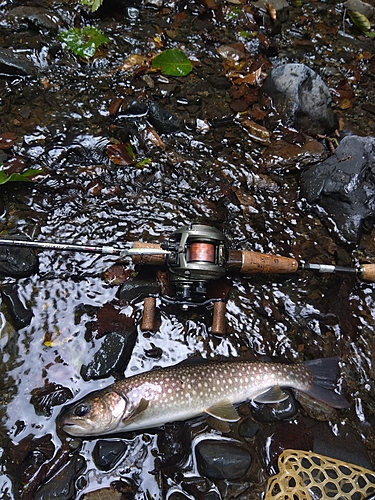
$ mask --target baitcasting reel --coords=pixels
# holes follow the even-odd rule
[[[246,274],[257,272],[265,273],[270,272],[293,272],[297,270],[299,264],[293,259],[262,254],[256,252],[229,250],[226,245],[224,234],[219,230],[210,226],[193,224],[175,231],[160,245],[146,244],[147,248],[155,250],[160,249],[166,251],[166,255],[135,255],[131,258],[135,264],[163,265],[167,267],[168,283],[173,290],[168,294],[161,292],[160,297],[162,301],[179,305],[185,309],[193,306],[206,305],[213,305],[212,333],[219,334],[225,334],[225,296],[220,292],[223,288],[219,282],[226,277],[229,269]],[[146,297],[144,301],[144,312],[141,326],[141,330],[155,330],[156,297]],[[144,243],[136,242],[132,249],[145,247]],[[217,294],[213,293],[216,284]]]

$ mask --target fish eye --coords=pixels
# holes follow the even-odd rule
[[[89,405],[85,403],[81,403],[74,408],[74,414],[79,417],[82,417],[86,415],[90,411],[90,407]]]

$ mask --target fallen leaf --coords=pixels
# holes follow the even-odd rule
[[[261,144],[266,145],[270,144],[270,134],[268,130],[264,127],[251,120],[247,118],[239,118],[239,122],[243,128],[247,131],[250,137],[255,141]]]
[[[135,164],[136,158],[134,153],[131,148],[130,144],[109,144],[106,148],[106,153],[110,160],[117,165],[126,166]]]
[[[17,134],[10,132],[4,132],[4,133],[0,135],[0,149],[4,150],[9,149],[14,146],[14,142],[17,138]]]
[[[189,74],[192,70],[192,64],[186,55],[182,50],[175,48],[177,49],[167,49],[155,56],[152,61],[152,67],[155,69],[160,69],[163,74],[169,76],[185,76]]]
[[[266,3],[266,6],[268,13],[273,21],[275,21],[277,16],[276,10],[275,9],[273,5],[269,3]]]
[[[120,70],[127,71],[131,70],[131,69],[143,66],[148,65],[150,58],[147,57],[143,55],[137,54],[131,54],[118,69]]]
[[[165,144],[154,128],[150,126],[146,126],[146,127],[143,131],[143,136],[144,140],[148,140],[149,141],[155,146],[160,148],[164,150],[166,149],[166,145]]]

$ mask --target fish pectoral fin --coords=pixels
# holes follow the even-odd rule
[[[289,395],[282,391],[280,387],[278,386],[274,386],[265,392],[257,396],[253,399],[253,401],[261,403],[276,403],[281,402],[285,400],[289,397]]]
[[[223,421],[232,422],[237,422],[240,418],[237,412],[232,403],[228,400],[222,400],[217,403],[206,409],[205,408],[205,413],[206,413],[219,420]]]
[[[122,421],[124,424],[127,423],[146,410],[149,404],[149,401],[143,398],[142,398],[139,403],[137,407],[129,414],[124,417]]]

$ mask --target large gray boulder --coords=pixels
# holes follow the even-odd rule
[[[313,166],[302,173],[301,180],[301,194],[310,203],[316,206],[321,215],[323,209],[327,217],[333,220],[337,228],[338,235],[345,242],[354,243],[359,240],[364,221],[373,219],[375,215],[375,138],[371,137],[348,136],[343,139],[333,155],[323,162]]]
[[[303,64],[295,64],[291,63],[279,66],[273,69],[263,85],[262,92],[271,98],[275,113],[270,116],[270,126],[275,127],[280,120],[285,126],[298,129],[310,135],[329,134],[337,128],[337,119],[330,105],[331,97],[329,89],[319,75],[311,69]]]

